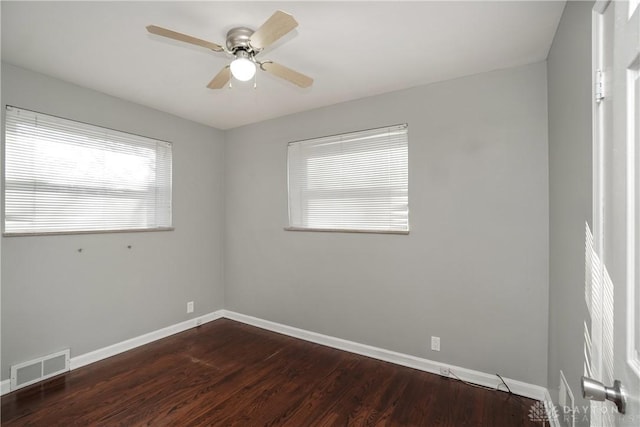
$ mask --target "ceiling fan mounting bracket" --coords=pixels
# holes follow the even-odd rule
[[[254,54],[258,52],[251,46],[250,41],[250,37],[255,31],[247,27],[236,27],[228,31],[226,41],[226,45],[227,49],[230,53],[235,54],[238,50],[242,50],[250,54]]]

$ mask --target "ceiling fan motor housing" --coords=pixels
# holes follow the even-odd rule
[[[237,51],[242,50],[250,54],[257,53],[253,48],[250,43],[250,37],[255,31],[251,29],[246,27],[237,27],[228,31],[227,35],[226,44],[228,51],[235,54]]]

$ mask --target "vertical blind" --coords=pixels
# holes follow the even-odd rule
[[[7,106],[5,125],[5,213],[4,231],[6,235],[17,234],[166,229],[171,227],[172,147],[169,143],[18,108]]]
[[[387,232],[408,232],[408,149],[407,124],[289,143],[288,155],[289,225],[292,229],[308,229]]]

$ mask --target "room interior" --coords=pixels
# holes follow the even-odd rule
[[[439,374],[446,366],[467,382],[495,388],[498,372],[517,395],[558,403],[562,377],[581,406],[580,388],[584,302],[584,224],[591,222],[591,2],[575,1],[519,2],[2,2],[2,107],[13,106],[173,143],[173,231],[1,237],[1,306],[2,394],[10,392],[10,366],[69,348],[71,370],[217,319],[225,318],[336,348]],[[409,139],[409,233],[405,235],[354,233],[288,232],[287,146],[289,142],[407,122]],[[146,25],[158,25],[221,44],[233,26],[257,27],[278,9],[295,16],[299,26],[259,54],[314,78],[306,89],[259,69],[254,80],[210,90],[206,84],[231,61],[229,56],[147,32]],[[441,337],[440,351],[431,350],[431,336]],[[194,302],[193,313],[186,313],[187,302]]]

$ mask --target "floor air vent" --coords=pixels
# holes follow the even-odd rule
[[[46,356],[11,366],[11,391],[16,390],[63,373],[69,371],[70,367],[70,350],[69,349],[50,354]]]

